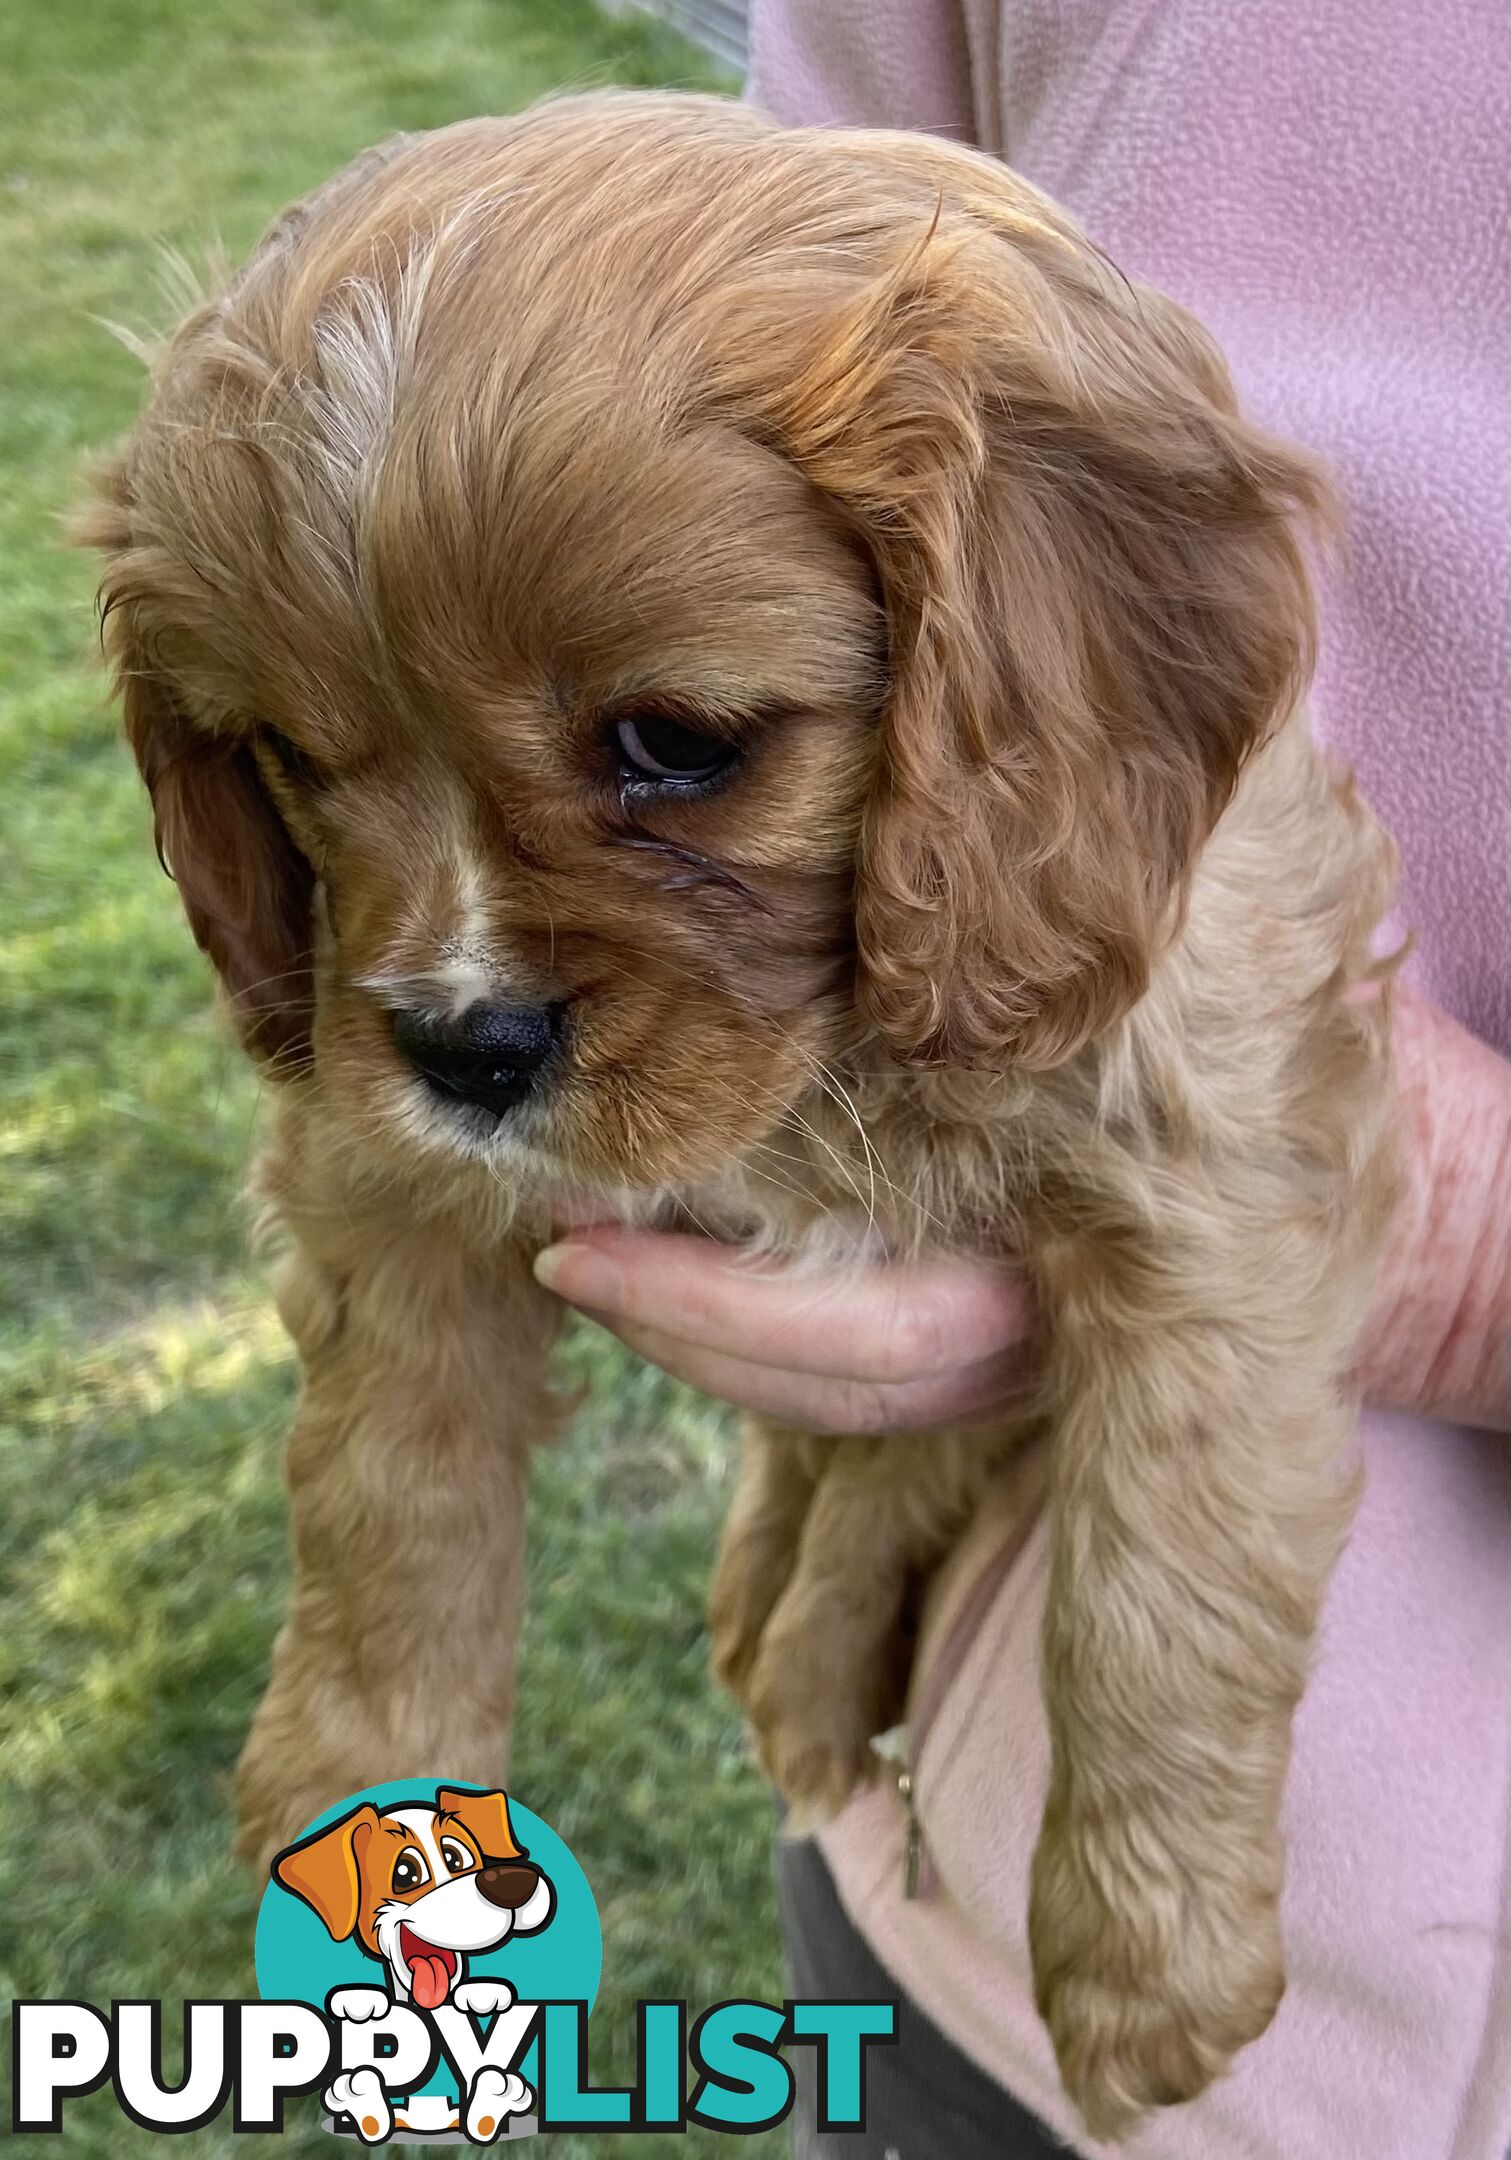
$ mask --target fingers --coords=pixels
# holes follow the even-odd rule
[[[678,1362],[645,1352],[681,1375],[696,1351],[736,1364],[884,1389],[945,1382],[1023,1342],[1032,1324],[1032,1308],[1023,1284],[1005,1270],[964,1262],[859,1265],[804,1271],[761,1262],[699,1237],[601,1228],[569,1235],[537,1257],[538,1279],[630,1341],[650,1335],[677,1348]]]
[[[844,1375],[820,1374],[756,1362],[693,1343],[663,1331],[589,1314],[647,1360],[707,1394],[781,1423],[824,1436],[897,1434],[971,1421],[1006,1403],[1022,1389],[1023,1359],[1016,1346],[962,1368],[902,1381],[869,1380]]]
[[[599,1228],[574,1232],[541,1254],[535,1266],[540,1279],[647,1359],[702,1391],[773,1419],[824,1434],[892,1434],[973,1420],[1008,1401],[1022,1388],[1024,1344],[1034,1319],[1025,1286],[1007,1271],[972,1263],[863,1264],[809,1271],[763,1263],[699,1237]]]

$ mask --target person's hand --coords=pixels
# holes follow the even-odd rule
[[[1504,1431],[1511,1423],[1511,1065],[1415,991],[1397,986],[1392,1038],[1401,1109],[1404,1186],[1359,1353],[1358,1370],[1367,1401]]]
[[[1033,1308],[1020,1278],[1005,1270],[963,1261],[792,1269],[756,1261],[698,1236],[637,1232],[601,1224],[574,1231],[541,1254],[535,1266],[541,1280],[653,1363],[713,1396],[818,1434],[876,1434],[928,1429],[980,1417],[1010,1399],[1023,1383]]]
[[[985,1415],[1023,1387],[1033,1315],[1028,1289],[1011,1272],[964,1261],[792,1270],[757,1263],[700,1237],[636,1232],[602,1225],[569,1232],[536,1262],[542,1280],[654,1363],[710,1394],[818,1434],[920,1431]],[[1360,1351],[1358,1371],[1368,1401],[1499,1428],[1511,1421],[1511,1075],[1506,1062],[1424,999],[1398,987],[1393,1040],[1404,1116],[1405,1190]]]

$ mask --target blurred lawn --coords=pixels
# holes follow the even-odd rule
[[[258,1120],[253,1082],[212,1024],[207,978],[152,857],[148,818],[93,667],[92,570],[55,536],[82,457],[127,425],[141,388],[137,367],[98,322],[154,323],[159,243],[199,257],[216,237],[239,254],[276,209],[384,133],[515,106],[559,84],[709,80],[687,48],[642,22],[602,20],[585,0],[10,0],[0,28],[0,1150],[0,1997],[248,1995],[255,1885],[228,1861],[227,1776],[261,1682],[286,1576],[279,1454],[295,1376],[244,1249],[237,1185]],[[701,1593],[722,1499],[724,1432],[708,1408],[582,1339],[571,1353],[596,1389],[566,1448],[539,1464],[532,1518],[532,1582],[513,1783],[575,1845],[599,1894],[608,1948],[593,2067],[602,2076],[625,2068],[636,1997],[780,1993],[766,1866],[769,1816],[730,1715],[706,1682]],[[97,2099],[71,2114],[65,2150],[109,2160],[158,2144]],[[303,2102],[280,2140],[191,2133],[191,2154],[331,2152]],[[639,2139],[636,2153],[699,2153],[712,2139]],[[620,2140],[558,2139],[554,2152],[614,2151]]]

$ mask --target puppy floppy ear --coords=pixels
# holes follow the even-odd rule
[[[435,1798],[438,1811],[454,1816],[470,1834],[484,1858],[493,1861],[504,1861],[519,1856],[524,1850],[514,1837],[505,1793],[499,1790],[477,1793],[439,1787]]]
[[[290,1074],[308,1064],[314,1001],[312,947],[314,872],[288,833],[258,768],[250,739],[204,728],[186,715],[133,629],[129,607],[107,608],[105,634],[124,708],[126,733],[152,800],[158,857],[175,882],[194,937],[220,975],[242,1043],[252,1055]]]
[[[366,1802],[346,1817],[277,1854],[271,1865],[272,1878],[311,1907],[336,1942],[346,1940],[356,1931],[361,1909],[361,1866],[368,1844],[380,1821],[376,1808]]]
[[[1326,492],[1311,466],[1240,419],[1223,362],[1198,327],[1168,300],[1130,286],[1030,189],[940,145],[955,199],[924,236],[820,334],[782,391],[782,434],[815,483],[849,510],[876,562],[891,626],[891,684],[875,792],[863,826],[857,899],[861,999],[884,1038],[908,1060],[1048,1067],[1066,1058],[1136,1002],[1181,916],[1193,863],[1252,751],[1297,701],[1309,671],[1313,630],[1309,586],[1294,520],[1322,508]]]

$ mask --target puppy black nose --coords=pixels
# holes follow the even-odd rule
[[[439,1094],[501,1116],[529,1095],[561,1038],[564,1008],[560,1003],[534,1007],[509,1007],[477,1003],[455,1018],[401,1011],[394,1020],[396,1046]]]
[[[539,1871],[532,1864],[523,1862],[488,1863],[478,1872],[477,1885],[484,1898],[499,1908],[516,1911],[528,1903],[540,1879]]]

